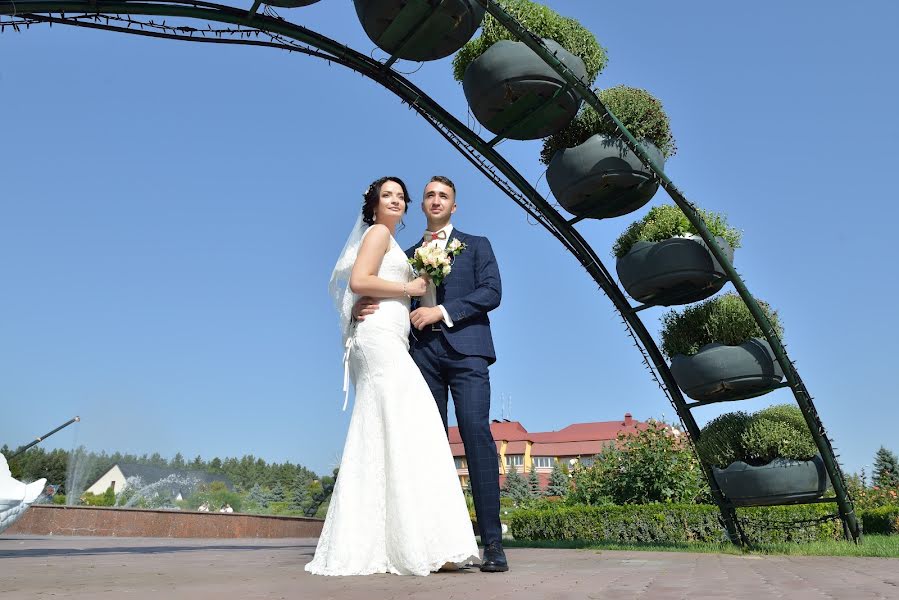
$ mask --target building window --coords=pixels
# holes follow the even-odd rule
[[[594,456],[588,456],[586,457],[580,457],[579,460],[580,464],[585,467],[589,467],[593,465],[594,463]]]
[[[455,458],[455,465],[457,469],[466,469],[467,467],[467,462],[465,458]]]
[[[549,457],[541,456],[539,457],[533,457],[533,463],[534,467],[539,468],[553,468],[555,461],[554,457]]]
[[[518,467],[523,466],[523,455],[505,455],[505,463],[507,467],[515,466]]]

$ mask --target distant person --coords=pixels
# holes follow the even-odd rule
[[[209,506],[207,502],[202,503],[197,509],[198,512],[209,512],[210,510]]]

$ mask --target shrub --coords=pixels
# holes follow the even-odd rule
[[[621,85],[615,87],[597,91],[600,100],[618,119],[637,140],[647,140],[657,147],[667,159],[676,154],[676,147],[668,117],[664,110],[661,102],[645,90]],[[543,164],[549,164],[556,152],[582,144],[593,135],[599,134],[619,138],[618,130],[613,121],[606,117],[601,117],[593,107],[585,104],[574,119],[563,129],[545,140],[539,157]]]
[[[723,469],[737,460],[756,466],[767,464],[777,457],[792,460],[810,460],[818,451],[799,408],[794,405],[776,405],[757,412],[751,415],[741,412],[726,413],[710,421],[702,430],[696,445],[697,451],[704,462]]]
[[[694,355],[704,346],[713,343],[719,343],[727,345],[739,345],[753,338],[764,338],[763,333],[742,299],[734,293],[727,293],[685,308],[683,311],[671,310],[662,317],[661,350],[669,359],[676,355]],[[783,331],[776,311],[772,310],[765,302],[757,300],[763,312],[778,335],[782,337]]]
[[[899,505],[894,504],[860,511],[859,515],[862,523],[863,532],[866,534],[875,534],[892,535],[899,534]]]
[[[778,457],[793,460],[810,460],[818,451],[799,406],[783,404],[769,407],[754,414],[743,435],[743,444],[746,454],[744,461],[750,464],[766,464]]]
[[[179,503],[180,507],[192,510],[196,510],[200,506],[204,504],[208,506],[210,511],[217,511],[226,504],[229,504],[235,512],[241,512],[243,499],[240,494],[229,490],[224,482],[218,481],[214,481],[208,484],[201,484],[195,492]]]
[[[700,457],[705,463],[723,468],[744,456],[741,443],[743,434],[750,419],[747,413],[740,411],[723,414],[713,419],[701,430],[699,438],[695,443],[696,449]]]
[[[525,27],[539,36],[553,40],[570,52],[584,61],[588,78],[592,82],[607,63],[606,51],[597,41],[593,34],[574,19],[564,17],[547,7],[528,0],[499,0],[499,4]],[[517,41],[517,38],[488,13],[483,20],[481,35],[464,45],[452,60],[455,80],[462,82],[467,67],[497,41],[504,40]]]
[[[116,500],[113,488],[111,486],[102,494],[98,494],[96,495],[91,492],[85,492],[80,499],[81,503],[87,506],[103,507],[110,506],[114,506]]]
[[[720,512],[716,506],[701,504],[646,504],[644,505],[571,506],[548,510],[519,510],[511,518],[510,529],[515,539],[542,540],[574,540],[636,543],[721,542],[726,541],[725,531],[719,522]],[[754,543],[805,542],[841,539],[842,527],[838,519],[815,521],[831,514],[832,508],[822,505],[760,507],[738,510],[738,517],[749,540]],[[805,523],[784,526],[801,520]]]
[[[884,506],[896,505],[899,501],[899,487],[886,487],[875,485],[870,487],[863,487],[859,490],[851,492],[857,508],[864,509],[869,509],[880,508]]]
[[[576,467],[574,477],[574,489],[569,496],[568,503],[598,505],[609,503],[622,504],[642,504],[656,502],[693,502],[707,491],[705,480],[695,456],[686,441],[673,434],[670,428],[663,423],[651,420],[647,429],[619,434],[616,445],[603,450],[590,467]]]
[[[755,507],[739,509],[737,514],[743,529],[751,543],[763,544],[789,542],[794,543],[804,543],[844,539],[841,520],[836,517],[836,505],[816,504],[807,505],[795,505]]]
[[[685,215],[676,205],[662,205],[653,208],[640,220],[633,223],[619,236],[613,247],[613,253],[616,258],[623,258],[638,241],[659,242],[672,238],[698,234],[698,232]],[[719,214],[699,209],[700,214],[707,227],[713,235],[722,237],[735,249],[740,247],[741,241],[741,232],[727,225],[726,218]]]

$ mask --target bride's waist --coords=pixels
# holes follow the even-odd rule
[[[382,329],[386,328],[403,330],[409,328],[409,300],[405,298],[389,298],[380,300],[377,310],[372,314],[367,316],[357,324],[357,330],[362,331],[373,328]]]

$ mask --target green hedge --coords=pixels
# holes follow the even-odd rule
[[[552,509],[518,511],[511,518],[510,529],[515,539],[536,540],[577,540],[631,543],[719,542],[727,540],[724,530],[719,523],[719,509],[712,505],[682,504],[648,504],[642,505],[575,506]],[[835,512],[833,506],[813,504],[809,505],[747,508],[738,510],[738,517],[749,540],[754,543],[805,542],[842,539],[842,526],[839,519],[807,523],[800,526],[783,527],[786,522],[812,521]]]
[[[899,534],[899,505],[892,505],[860,511],[859,516],[861,520],[864,534],[873,534],[892,535]]]

